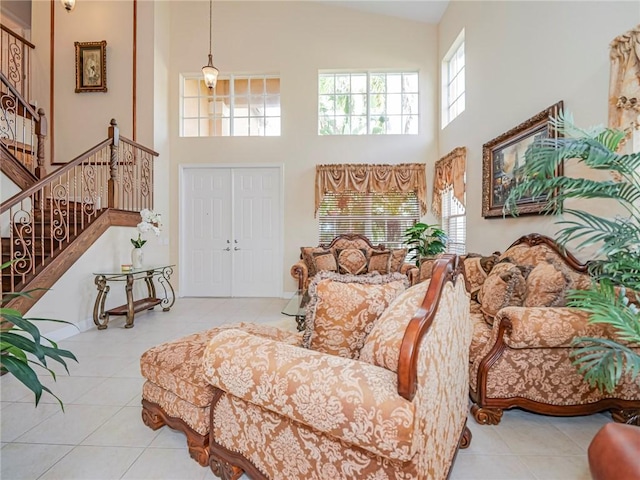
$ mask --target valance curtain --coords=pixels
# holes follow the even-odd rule
[[[464,179],[466,167],[466,147],[458,147],[436,162],[434,176],[434,184],[432,204],[432,211],[436,216],[440,217],[442,212],[441,195],[449,189],[453,189],[453,193],[456,200],[465,208],[465,183]]]
[[[402,192],[415,192],[419,202],[422,216],[427,213],[426,191],[426,181],[425,164],[374,165],[370,164],[334,164],[330,165],[316,165],[315,197],[315,216],[326,193],[339,193],[350,192],[373,193]]]
[[[625,130],[633,125],[639,129],[640,103],[640,24],[633,29],[615,38],[610,45],[610,58],[611,64],[609,102],[609,128]],[[628,130],[628,138],[633,134]]]

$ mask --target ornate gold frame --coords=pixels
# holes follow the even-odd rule
[[[559,136],[557,132],[551,128],[549,118],[558,116],[563,108],[563,101],[559,102],[542,111],[519,125],[483,145],[483,181],[482,204],[482,215],[486,218],[503,216],[504,202],[508,196],[509,188],[504,187],[504,181],[509,179],[506,170],[501,170],[503,174],[495,170],[498,164],[504,166],[504,151],[512,147],[516,150],[515,156],[514,171],[519,160],[518,153],[522,154],[527,145],[532,142],[535,137],[542,134]],[[547,200],[538,200],[530,198],[524,198],[517,201],[518,214],[542,214]],[[564,165],[560,164],[556,171],[556,175],[562,175]],[[521,158],[524,162],[524,154]]]
[[[107,92],[106,50],[107,43],[104,40],[99,42],[74,42],[75,48],[76,82],[75,93],[93,92]]]

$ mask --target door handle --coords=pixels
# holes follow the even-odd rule
[[[230,251],[231,250],[230,247],[226,247],[228,248],[223,249],[223,251]]]
[[[236,246],[235,248],[234,246],[234,251],[242,250]]]

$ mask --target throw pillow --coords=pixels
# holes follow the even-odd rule
[[[316,272],[325,271],[330,271],[335,272],[339,269],[334,255],[332,251],[324,251],[322,252],[313,252],[313,261],[314,267]]]
[[[315,267],[314,256],[313,258],[314,253],[331,253],[331,251],[326,249],[323,247],[301,247],[301,257],[305,263],[308,269],[308,274],[309,278],[313,277],[317,272]]]
[[[357,359],[365,340],[375,321],[393,300],[408,287],[407,277],[400,274],[378,275],[343,275],[327,272],[319,272],[308,287],[310,299],[307,309],[303,346],[317,351],[348,358]]]
[[[401,249],[391,249],[391,256],[389,270],[391,272],[400,272],[401,268],[404,263],[407,253],[406,247]]]
[[[487,257],[476,254],[468,254],[462,263],[463,274],[467,290],[470,294],[472,300],[477,301],[478,293],[489,273],[497,262],[498,260],[498,255],[494,254]]]
[[[484,282],[478,294],[478,300],[481,304],[481,308],[486,321],[491,325],[496,313],[501,309],[507,306],[523,306],[526,289],[526,282],[521,270],[517,266],[507,262],[502,262],[495,265]]]
[[[568,280],[562,272],[558,270],[551,263],[541,263],[532,269],[526,280],[526,295],[524,301],[524,307],[553,307],[566,305],[566,299],[565,295],[568,285]]]
[[[348,248],[346,249],[341,249],[337,250],[337,260],[340,274],[351,274],[355,275],[365,273],[367,268],[368,259],[366,249]]]
[[[378,251],[375,250],[371,251],[368,263],[367,269],[368,273],[377,272],[381,274],[385,274],[389,273],[389,267],[391,256],[391,251],[386,250],[384,251]]]
[[[394,300],[375,323],[360,352],[360,360],[392,371],[397,373],[400,348],[407,326],[419,308],[426,294],[430,282],[429,280],[413,286],[402,293]]]

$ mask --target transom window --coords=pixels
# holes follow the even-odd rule
[[[226,78],[219,78],[216,87],[211,91],[206,87],[202,76],[183,76],[181,115],[181,136],[186,137],[227,136],[277,136],[281,135],[280,77],[270,75],[251,75],[241,76],[231,75]]]
[[[443,128],[461,113],[465,110],[465,51],[464,30],[462,30],[449,51],[445,56],[442,65],[442,126]]]
[[[362,234],[368,237],[374,245],[381,243],[388,248],[399,248],[403,246],[402,233],[420,219],[420,211],[418,199],[414,192],[403,193],[399,192],[375,193],[343,192],[345,193],[326,193],[318,210],[319,224],[319,242],[327,244],[337,235],[348,233]]]
[[[448,236],[446,253],[452,253],[462,255],[466,253],[466,211],[464,206],[460,204],[454,196],[452,187],[441,194],[442,204],[442,228]]]
[[[403,72],[389,73],[366,72],[362,73],[319,73],[318,135],[418,134],[419,108],[418,72]]]

